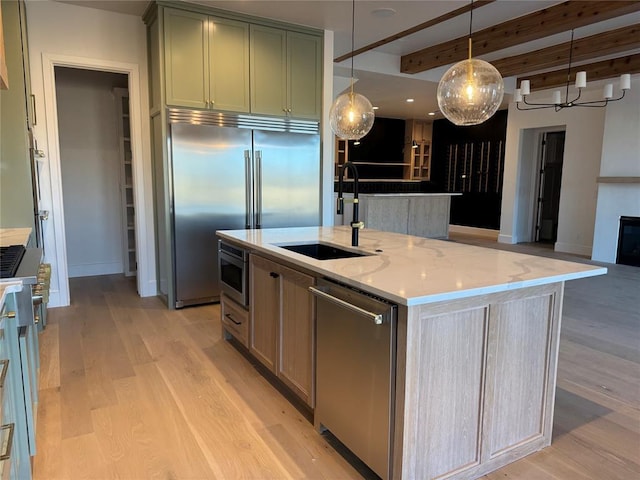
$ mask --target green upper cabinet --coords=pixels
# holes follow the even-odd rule
[[[232,20],[209,17],[209,26],[210,30],[209,41],[209,107],[214,109],[241,112],[249,112],[249,24]]]
[[[263,26],[251,25],[251,109],[252,113],[310,119],[320,119],[321,115],[322,50],[321,37]]]
[[[164,32],[166,80],[166,104],[171,105],[201,108],[205,108],[208,97],[208,23],[206,15],[174,9],[166,9],[164,18],[165,26]]]
[[[249,110],[249,29],[246,23],[212,17],[203,14],[167,8],[164,14],[164,29],[166,88],[166,105],[246,112]]]
[[[322,39],[316,36],[294,32],[287,32],[287,51],[288,61],[287,78],[289,98],[288,102],[290,115],[297,118],[320,119],[322,106]]]
[[[282,116],[287,114],[287,87],[286,83],[287,71],[286,59],[287,55],[286,42],[286,31],[263,26],[251,25],[250,45],[251,71],[251,113]]]

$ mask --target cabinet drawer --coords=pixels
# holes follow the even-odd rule
[[[248,348],[248,332],[249,318],[248,311],[243,308],[232,300],[222,294],[221,297],[221,321],[223,328],[231,334],[244,345]]]

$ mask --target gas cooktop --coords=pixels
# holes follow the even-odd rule
[[[21,261],[27,249],[22,245],[13,245],[11,246],[4,246],[0,247],[0,278],[11,278],[15,277],[17,271]]]

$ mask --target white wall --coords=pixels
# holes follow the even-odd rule
[[[532,157],[533,144],[529,129],[545,130],[552,127],[566,130],[565,149],[560,198],[558,236],[554,250],[584,255],[591,255],[595,219],[597,187],[596,180],[599,173],[605,120],[605,108],[569,108],[556,113],[553,109],[518,111],[513,103],[509,107],[505,152],[505,162],[501,220],[499,242],[514,243],[530,241],[530,237],[523,238],[531,221],[532,196],[531,182],[535,167]],[[582,96],[585,100],[596,99],[601,96],[601,87],[596,87]],[[551,90],[538,94],[532,101],[551,100]],[[529,159],[522,163],[521,158]]]
[[[640,177],[640,77],[636,75],[632,82],[632,90],[627,92],[623,100],[610,104],[607,108],[600,169],[600,177]],[[617,248],[620,216],[640,216],[640,183],[627,184],[621,183],[599,183],[598,191],[592,259],[615,264]]]
[[[117,86],[127,88],[127,76],[120,74],[56,67],[56,85],[65,225],[68,273],[70,277],[123,273],[122,206],[120,189],[121,167],[115,98],[112,89]]]
[[[132,110],[142,111],[140,122],[132,124],[133,143],[141,144],[141,158],[133,158],[137,198],[136,209],[140,216],[138,220],[144,223],[143,232],[138,232],[138,291],[143,296],[156,294],[152,189],[151,182],[152,174],[150,159],[146,46],[145,26],[139,17],[120,14],[55,2],[31,0],[27,2],[27,13],[32,87],[35,97],[38,122],[35,128],[35,135],[40,149],[44,151],[45,157],[41,164],[40,182],[42,193],[41,208],[50,210],[50,218],[45,227],[45,260],[54,264],[51,287],[51,306],[65,305],[66,278],[56,264],[56,253],[64,250],[59,243],[64,241],[64,232],[58,228],[61,212],[54,209],[56,187],[51,183],[59,181],[59,173],[51,169],[58,146],[50,133],[56,130],[56,118],[45,114],[55,105],[54,92],[45,87],[49,58],[69,57],[80,63],[85,58],[88,63],[133,65],[139,73],[136,85],[129,85],[132,95],[137,88],[139,95],[137,99],[132,96]]]

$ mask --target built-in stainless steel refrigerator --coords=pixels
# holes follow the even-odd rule
[[[258,228],[312,226],[320,224],[320,141],[317,122],[196,112],[172,111],[169,117],[169,144],[172,193],[170,201],[172,213],[173,270],[176,308],[219,300],[217,245],[215,230]]]

